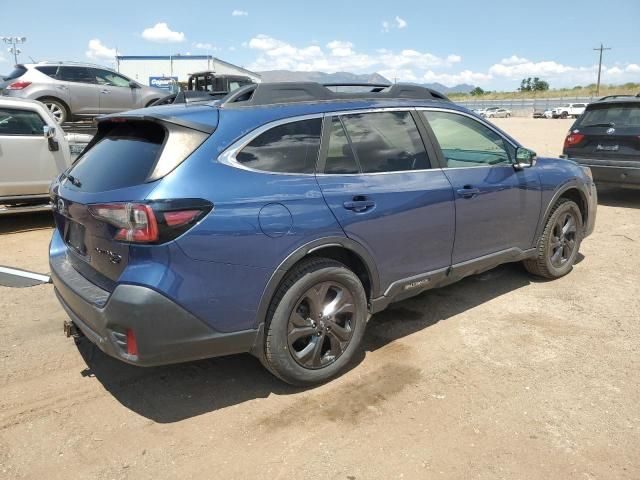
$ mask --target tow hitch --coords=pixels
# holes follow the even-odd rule
[[[82,333],[73,322],[69,321],[64,321],[63,327],[64,333],[67,338],[72,337],[77,338],[83,335],[82,334]]]

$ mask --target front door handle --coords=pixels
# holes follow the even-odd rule
[[[350,201],[346,201],[343,203],[343,207],[348,210],[351,210],[355,212],[363,212],[372,208],[375,206],[375,202],[363,196],[356,196]]]
[[[111,92],[108,90],[101,90],[101,93],[104,94],[108,94]]]
[[[465,185],[462,189],[458,189],[457,191],[458,195],[464,198],[471,198],[479,194],[481,189],[473,187],[469,185]]]

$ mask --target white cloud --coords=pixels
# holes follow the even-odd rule
[[[243,10],[234,9],[231,15],[235,17],[240,16],[248,16],[248,12]]]
[[[382,33],[388,33],[392,29],[402,29],[406,28],[408,24],[406,20],[396,15],[392,22],[386,19],[382,21]]]
[[[0,53],[0,63],[8,62],[7,61],[7,59],[2,55],[4,54]]]
[[[464,83],[475,85],[484,85],[492,80],[492,76],[488,74],[466,70],[456,73],[436,73],[430,70],[422,76],[421,81],[428,83],[438,82],[446,86],[450,87]]]
[[[406,26],[407,28],[407,23],[405,20],[398,16],[395,17],[396,27],[399,29],[404,29]]]
[[[142,33],[143,38],[149,41],[160,43],[176,43],[183,42],[186,38],[183,32],[172,31],[165,22],[160,22],[153,26],[145,29]]]
[[[191,44],[193,47],[198,49],[210,51],[215,51],[219,49],[212,44],[207,42],[195,42]]]
[[[525,58],[519,57],[516,55],[512,55],[511,57],[505,58],[500,61],[501,64],[506,65],[516,65],[525,63],[529,62],[529,60]]]
[[[331,51],[332,56],[345,57],[349,56],[353,54],[353,49],[352,51],[353,44],[350,42],[339,41],[335,40],[327,44],[327,49],[328,47]]]
[[[115,60],[116,52],[116,48],[109,48],[102,43],[100,39],[91,39],[88,44],[88,49],[85,53],[88,58],[95,60]]]
[[[390,26],[389,22],[385,20],[385,21],[382,22],[382,31],[385,33],[389,32],[390,28]]]
[[[407,49],[398,52],[386,49],[379,49],[373,54],[359,52],[354,48],[354,44],[348,41],[334,40],[326,44],[324,49],[317,45],[310,45],[302,47],[297,47],[278,39],[265,35],[259,35],[250,39],[247,44],[249,48],[259,52],[258,58],[248,67],[255,70],[266,70],[283,69],[305,71],[322,71],[326,72],[349,71],[356,73],[362,73],[376,71],[385,72],[388,78],[396,77],[403,81],[416,81],[421,75],[415,71],[436,68],[448,68],[460,62],[462,58],[458,55],[451,54],[446,57],[440,57],[430,53]]]
[[[630,73],[640,73],[640,65],[636,64],[630,64],[626,66],[625,70]]]

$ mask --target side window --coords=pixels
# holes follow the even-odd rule
[[[453,113],[436,111],[422,111],[434,133],[445,158],[447,167],[467,167],[503,164],[511,164],[510,157],[505,142],[501,136],[486,126],[476,120],[466,116]]]
[[[46,124],[36,111],[0,108],[0,135],[17,135],[42,136],[43,132],[43,128]]]
[[[106,70],[91,68],[91,73],[95,79],[95,82],[101,85],[105,85],[119,87],[129,87],[130,80],[126,78],[113,72]]]
[[[85,67],[66,67],[64,66],[59,68],[58,73],[58,79],[64,81],[93,84],[96,84],[96,80],[95,76],[92,76],[89,68]]]
[[[56,79],[58,78],[57,76],[58,66],[40,66],[35,69],[46,75],[52,78]]]
[[[322,118],[292,122],[274,127],[255,138],[236,155],[236,161],[243,165],[254,169],[277,173],[314,173],[319,150]]]
[[[339,118],[333,117],[329,139],[329,143],[324,173],[331,174],[348,174],[359,173],[360,170],[352,150],[341,122]]]
[[[380,112],[372,113],[346,115],[342,117],[343,122],[352,144],[363,173],[387,172],[416,170],[429,168],[428,158],[418,130],[412,117],[409,112]]]

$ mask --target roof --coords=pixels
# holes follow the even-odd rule
[[[256,77],[261,78],[261,75],[257,73],[223,60],[211,55],[164,55],[156,56],[150,55],[128,56],[120,55],[116,57],[117,61],[146,60],[170,60],[174,61],[187,60],[209,60],[240,70]]]
[[[591,103],[590,105],[594,105],[610,103],[635,103],[640,102],[640,93],[636,95],[611,95],[603,97]]]

